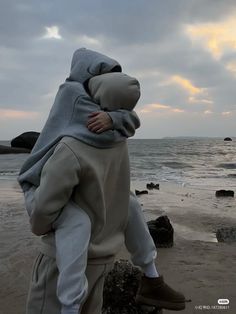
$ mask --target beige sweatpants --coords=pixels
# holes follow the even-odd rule
[[[27,303],[26,314],[60,314],[61,310],[61,306],[56,295],[58,272],[55,259],[40,253],[37,257],[34,264],[31,279]],[[101,314],[103,295],[103,288],[105,276],[112,268],[114,264],[110,263],[108,264],[88,264],[86,271],[86,275],[88,282],[88,293],[87,298],[81,309],[81,314]]]

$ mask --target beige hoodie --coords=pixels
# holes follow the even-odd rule
[[[88,256],[91,263],[100,263],[109,262],[114,259],[114,255],[118,252],[124,240],[124,231],[127,223],[130,187],[130,176],[128,152],[126,141],[122,142],[111,148],[105,149],[96,148],[71,137],[64,137],[60,142],[54,152],[45,165],[42,171],[40,185],[35,194],[35,210],[31,217],[32,231],[40,234],[43,229],[47,230],[58,216],[60,212],[70,199],[71,199],[89,215],[92,226],[92,231]],[[136,80],[121,73],[111,73],[109,76],[109,85],[106,76],[109,74],[101,75],[91,80],[89,87],[92,95],[95,95],[96,101],[101,102],[101,106],[109,108],[115,104],[119,104],[118,99],[122,98],[120,104],[123,103],[122,107],[130,106],[130,110],[136,103],[140,95],[139,85]],[[42,251],[51,256],[55,256],[55,244],[54,233],[51,232],[43,237],[43,244]],[[125,82],[122,89],[121,80]],[[128,101],[124,101],[127,94]],[[109,93],[112,87],[113,93]]]
[[[110,111],[114,111],[119,109],[123,109],[131,111],[133,110],[140,96],[140,89],[139,82],[134,78],[127,75],[123,73],[118,72],[116,73],[109,73],[97,76],[90,79],[89,84],[89,89],[92,96],[95,101],[100,105],[103,110],[107,109]]]

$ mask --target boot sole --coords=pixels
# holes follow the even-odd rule
[[[185,308],[185,302],[171,302],[160,300],[152,299],[141,296],[136,296],[136,298],[135,300],[137,304],[142,305],[147,305],[154,306],[161,309],[165,309],[178,311],[186,309]]]

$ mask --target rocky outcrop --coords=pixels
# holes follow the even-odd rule
[[[25,132],[13,139],[12,138],[11,145],[12,147],[19,148],[24,148],[32,150],[32,149],[36,142],[40,134],[41,133],[30,131],[32,132]]]
[[[224,227],[226,228],[221,228],[217,230],[216,235],[216,239],[217,237],[218,242],[226,242],[230,243],[231,242],[236,242],[236,227]]]
[[[215,192],[215,196],[218,197],[234,197],[234,191],[230,190],[219,190]]]
[[[0,145],[0,154],[15,154],[26,153],[30,153],[31,151],[30,149],[22,148],[15,148],[8,146]]]
[[[142,274],[138,267],[133,267],[131,263],[126,260],[118,260],[114,265],[113,269],[107,276],[105,280],[104,290],[103,297],[103,309],[102,313],[105,314],[149,314],[153,313],[160,314],[163,312],[160,310],[154,310],[154,308],[145,308],[140,306],[135,303],[135,298],[139,283]]]
[[[168,217],[166,216],[161,216],[156,219],[157,220],[152,220],[147,223],[148,225],[149,231],[151,235],[156,246],[157,247],[171,247],[173,246],[174,236],[174,230],[172,226]]]
[[[232,141],[232,138],[228,137],[224,138],[224,141]]]
[[[11,145],[11,146],[0,145],[0,154],[15,154],[26,153],[30,153],[36,142],[40,134],[40,133],[32,131],[30,132],[25,132],[13,139],[12,138]]]

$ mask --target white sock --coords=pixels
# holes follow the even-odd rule
[[[156,278],[160,276],[156,268],[156,266],[153,260],[151,263],[150,263],[144,267],[142,269],[146,277],[152,278]]]

